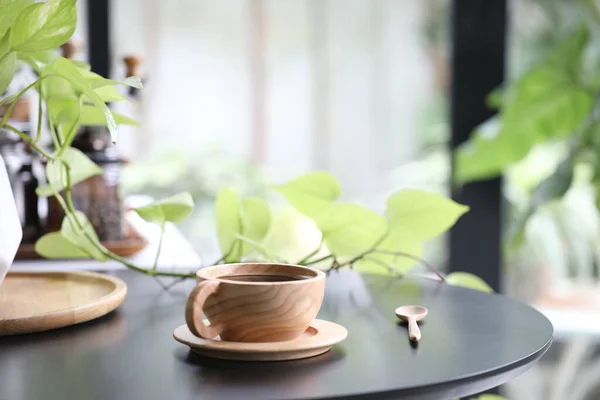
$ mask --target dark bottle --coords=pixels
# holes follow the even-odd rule
[[[22,188],[23,232],[23,243],[33,243],[38,239],[41,234],[41,227],[39,211],[39,199],[36,192],[39,182],[35,175],[33,166],[34,160],[30,147],[26,145],[25,150],[23,155],[21,168],[19,169],[18,176]]]

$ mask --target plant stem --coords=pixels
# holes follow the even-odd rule
[[[311,258],[317,254],[322,248],[323,243],[323,239],[322,238],[317,248],[312,252],[306,256],[296,263],[297,264],[302,264],[306,262]]]
[[[263,255],[269,260],[273,260],[275,259],[273,255],[263,246],[255,241],[242,235],[238,234],[235,234],[236,238],[240,241],[240,254],[242,253],[241,249],[242,251],[243,246],[241,242],[243,242],[251,246],[257,251]]]
[[[371,253],[388,254],[411,259],[420,263],[427,267],[432,273],[436,274],[441,281],[446,282],[445,278],[434,266],[422,258],[412,254],[400,251],[392,251],[381,249],[374,249]]]
[[[328,255],[312,261],[303,263],[299,265],[301,265],[308,266],[316,264],[329,259],[334,258],[334,255],[330,254]]]
[[[97,240],[88,233],[85,230],[78,218],[74,218],[73,216],[76,212],[72,199],[72,184],[70,176],[70,171],[68,165],[61,160],[65,166],[66,170],[66,177],[65,192],[67,200],[66,201],[57,193],[55,193],[55,197],[63,209],[65,215],[69,220],[75,230],[83,234],[92,245],[106,257],[115,261],[119,262],[129,268],[148,275],[155,276],[160,276],[186,278],[195,278],[195,272],[191,273],[170,272],[164,271],[157,271],[154,269],[147,269],[140,267],[107,249]]]
[[[396,274],[401,275],[401,273],[386,263],[378,259],[373,257],[365,256],[365,259],[377,264]]]
[[[61,147],[57,131],[56,130],[50,113],[48,113],[48,117],[51,134],[52,141],[55,149],[59,149]]]
[[[43,117],[42,112],[43,99],[42,94],[42,88],[40,83],[38,90],[38,115],[37,128],[36,135],[33,141],[33,143],[37,144],[41,137],[42,117]]]
[[[45,157],[50,160],[55,159],[55,157],[51,155],[34,142],[29,136],[11,125],[7,123],[3,123],[1,126],[17,134],[22,140],[31,145],[32,148]]]
[[[79,123],[81,116],[82,109],[83,103],[83,96],[80,96],[78,103],[79,107],[78,114],[75,120],[72,124],[59,150],[58,149],[57,157],[61,157],[69,146],[70,146],[75,137],[77,132],[77,128],[79,127]]]
[[[152,270],[153,273],[155,273],[157,267],[159,256],[161,252],[162,245],[165,229],[165,223],[163,222],[160,227],[161,229],[158,247],[153,265]]]
[[[15,94],[4,99],[0,101],[0,106],[1,106],[10,102],[11,103],[9,107],[3,117],[2,122],[3,126],[8,120],[13,110],[17,103],[19,98],[29,90],[39,84],[41,89],[41,82],[46,78],[52,76],[60,76],[53,74],[49,74],[41,77]]]
[[[372,246],[372,247],[347,261],[341,263],[336,267],[339,268],[348,265],[354,264],[356,262],[360,260],[375,250],[377,246],[379,246],[387,236],[387,232],[383,236],[378,239]]]
[[[42,105],[43,95],[41,83],[44,78],[60,75],[50,74],[41,77],[14,95],[0,101],[0,106],[12,102],[0,122],[0,127],[4,127],[18,135],[23,141],[27,143],[36,151],[50,161],[60,161],[66,169],[66,179],[65,190],[66,200],[50,186],[57,201],[63,210],[74,231],[83,234],[94,247],[106,257],[122,264],[129,268],[148,275],[157,276],[175,277],[183,279],[195,277],[195,272],[178,272],[156,271],[156,260],[152,269],[144,269],[105,248],[99,241],[86,232],[79,219],[75,217],[76,211],[72,198],[72,185],[69,165],[64,160],[60,158],[74,137],[81,113],[82,98],[80,98],[80,108],[78,117],[72,126],[62,146],[60,145],[58,136],[50,114],[49,121],[52,139],[57,152],[56,156],[52,155],[40,147],[37,143],[40,139],[41,133]],[[23,94],[36,85],[39,85],[38,120],[36,135],[33,139],[7,122],[18,100]],[[159,244],[159,253],[162,243],[162,232]]]

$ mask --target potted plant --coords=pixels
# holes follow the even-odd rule
[[[57,56],[53,51],[68,40],[76,29],[76,0],[50,0],[38,3],[26,0],[5,0],[0,3],[0,93],[9,85],[19,61],[27,63],[37,72],[39,78],[18,92],[1,100],[0,106],[7,106],[0,123],[0,128],[11,131],[46,160],[47,183],[37,188],[38,195],[54,197],[65,213],[60,231],[45,234],[36,242],[35,249],[41,255],[48,258],[90,257],[102,262],[111,258],[136,271],[153,276],[194,278],[194,271],[158,270],[156,263],[149,268],[137,265],[117,255],[103,246],[85,214],[75,208],[71,192],[74,185],[100,173],[100,169],[80,151],[71,146],[80,125],[100,122],[106,126],[114,141],[118,140],[117,124],[125,119],[108,108],[107,103],[124,99],[115,86],[126,85],[142,89],[140,79],[134,76],[117,82],[92,72],[88,64]],[[395,275],[405,273],[419,260],[423,242],[446,231],[468,208],[442,196],[419,190],[401,190],[388,199],[386,215],[379,215],[357,204],[338,201],[342,189],[337,179],[325,172],[312,172],[275,188],[293,207],[314,224],[321,234],[321,242],[301,259],[284,261],[305,265],[312,265],[331,271],[344,267],[354,268],[360,271]],[[223,255],[213,264],[250,260],[265,261],[280,259],[262,246],[271,225],[272,214],[266,201],[257,197],[240,198],[230,188],[218,192],[215,203],[218,241]],[[41,119],[35,133],[30,136],[9,123],[14,104],[29,90],[39,93],[39,109],[46,105],[52,146],[44,146],[41,142]],[[180,223],[192,213],[194,204],[189,193],[183,192],[138,208],[137,213],[145,220],[159,225],[163,232],[166,223]],[[442,280],[488,290],[486,283],[471,275],[457,274],[446,277],[438,274]]]

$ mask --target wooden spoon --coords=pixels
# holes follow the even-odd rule
[[[408,326],[409,338],[412,341],[419,341],[421,337],[421,333],[419,328],[417,322],[425,318],[429,311],[425,307],[416,305],[407,305],[399,307],[395,310],[396,316],[400,319],[408,322]]]

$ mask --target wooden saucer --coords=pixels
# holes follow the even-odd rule
[[[107,314],[117,308],[125,297],[127,290],[125,283],[120,279],[107,275],[90,272],[21,272],[17,273],[9,273],[4,281],[0,286],[0,336],[36,332],[59,328],[95,319]]]
[[[175,329],[173,336],[177,341],[189,346],[193,352],[203,356],[221,359],[251,361],[271,361],[290,360],[306,358],[322,354],[330,350],[332,346],[344,340],[348,333],[344,327],[332,322],[315,319],[301,337],[292,340],[280,342],[252,343],[221,341],[219,337],[209,340],[200,338],[192,334],[186,324]],[[208,320],[203,321],[208,325]]]

